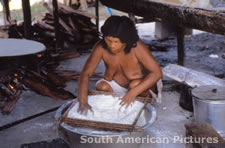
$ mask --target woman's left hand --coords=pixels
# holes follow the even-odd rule
[[[123,98],[122,96],[120,104],[122,106],[126,105],[126,109],[133,101],[134,103],[134,101],[136,97],[136,95],[133,95],[132,92],[130,92],[126,93],[126,94]]]

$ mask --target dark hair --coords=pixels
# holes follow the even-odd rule
[[[131,48],[136,47],[137,44],[136,43],[139,39],[136,28],[134,24],[128,17],[124,16],[111,16],[106,20],[104,24],[101,28],[101,31],[103,35],[102,44],[103,48],[107,49],[108,48],[107,45],[104,40],[104,37],[109,36],[115,37],[119,38],[122,43],[126,43],[125,52],[125,53],[129,53],[131,49]]]

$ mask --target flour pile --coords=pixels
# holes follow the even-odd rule
[[[125,107],[121,107],[119,97],[114,97],[110,95],[94,95],[88,97],[88,101],[89,103],[92,107],[93,112],[89,111],[88,112],[87,116],[82,115],[77,112],[77,111],[79,107],[79,103],[76,103],[70,111],[69,110],[68,117],[71,118],[75,118],[79,119],[97,121],[114,123],[127,124],[132,124],[136,117],[139,112],[143,106],[144,104],[138,101],[136,101],[130,105],[126,108]],[[144,111],[143,110],[141,117],[142,122],[146,122],[143,115]]]

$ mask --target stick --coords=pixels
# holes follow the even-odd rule
[[[148,103],[149,94],[145,99],[144,105],[139,112],[134,121],[130,130],[130,133],[133,132],[133,131],[138,120],[142,112]]]

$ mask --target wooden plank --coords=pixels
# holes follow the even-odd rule
[[[99,25],[99,0],[95,0],[95,9],[96,21],[97,31],[98,33]]]
[[[59,50],[61,43],[60,38],[59,23],[58,9],[58,5],[57,0],[53,0],[52,3],[53,7],[53,11],[54,23],[55,30],[53,31],[55,31],[56,41],[56,45],[55,45],[57,50],[58,48]]]
[[[3,16],[4,24],[8,24],[9,23],[11,19],[10,18],[10,13],[9,0],[2,0],[1,3],[2,1],[3,9]]]
[[[223,35],[224,35],[225,29],[225,14],[221,11],[212,10],[197,8],[193,8],[175,5],[160,3],[150,1],[142,0],[100,0],[101,3],[109,7],[125,12],[129,13],[133,13],[138,16],[141,16],[147,19],[151,19],[155,21],[165,22],[166,23],[175,24],[182,27],[192,28]]]
[[[184,65],[185,50],[184,47],[184,28],[182,27],[178,27],[180,26],[176,27],[177,31],[176,30],[177,38],[177,44],[178,42],[177,47],[177,48],[178,52],[177,50],[178,56],[178,64],[182,66]]]

